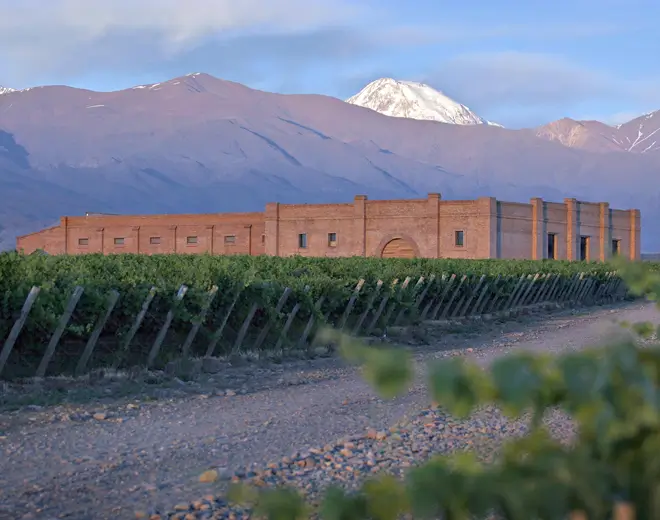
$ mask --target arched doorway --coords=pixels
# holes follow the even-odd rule
[[[415,258],[415,249],[414,245],[404,238],[394,238],[385,244],[382,250],[381,257],[384,258]]]

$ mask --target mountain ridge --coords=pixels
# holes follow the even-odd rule
[[[593,152],[537,137],[534,130],[511,130],[483,124],[464,125],[440,124],[435,121],[391,117],[327,96],[311,94],[284,95],[264,92],[205,74],[197,73],[157,83],[111,92],[98,92],[62,86],[27,89],[0,98],[0,190],[9,202],[0,209],[0,235],[5,247],[13,247],[13,236],[51,225],[61,214],[83,214],[87,211],[117,213],[190,213],[263,210],[265,202],[343,202],[362,192],[372,198],[415,198],[440,191],[446,199],[485,196],[524,202],[537,195],[553,201],[567,196],[596,201],[605,200],[620,209],[639,207],[644,218],[658,216],[660,196],[647,188],[660,166],[657,153]],[[644,226],[645,249],[660,247],[660,238]]]

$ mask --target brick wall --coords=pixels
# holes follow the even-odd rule
[[[590,260],[605,260],[611,256],[614,240],[621,255],[636,259],[640,257],[640,215],[638,210],[612,210],[607,203],[588,203],[566,198],[562,204],[546,202],[539,198],[531,199],[529,204],[498,201],[491,196],[473,200],[443,200],[439,194],[429,194],[426,199],[373,201],[362,195],[357,195],[352,203],[336,204],[267,204],[263,213],[119,216],[113,215],[91,215],[80,217],[62,217],[59,226],[17,238],[17,249],[29,253],[41,248],[50,254],[119,253],[188,253],[325,256],[415,256],[433,258],[547,258],[551,252],[548,242],[552,240],[555,259],[579,259],[583,249]]]

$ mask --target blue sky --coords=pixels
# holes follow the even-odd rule
[[[538,0],[473,0],[469,2],[434,0],[99,0],[0,0],[0,85],[18,88],[44,84],[65,84],[98,90],[114,90],[138,84],[156,82],[191,72],[204,72],[266,90],[287,93],[318,93],[347,98],[371,80],[384,76],[428,82],[487,118],[510,127],[532,126],[563,117],[600,119],[614,124],[660,107],[660,3],[656,0],[555,0],[549,3]]]

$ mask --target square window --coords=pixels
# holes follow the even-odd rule
[[[337,243],[337,234],[335,233],[328,233],[328,246],[331,247],[336,247]]]
[[[307,234],[305,233],[301,233],[303,234],[299,234],[298,239],[298,247],[301,248],[307,248]]]
[[[122,237],[117,237],[119,238],[114,238],[114,244],[117,245],[124,245],[124,238]]]
[[[154,237],[150,237],[150,244],[153,245],[157,245],[161,243],[161,237],[155,236]]]
[[[79,238],[78,241],[78,245],[81,246],[87,246],[89,242],[89,239],[87,238]]]
[[[235,244],[236,240],[236,236],[232,235],[229,235],[224,237],[224,243],[227,244]]]
[[[464,245],[464,231],[460,230],[456,230],[458,231],[455,231],[455,246],[458,247],[463,247]]]
[[[196,236],[188,236],[186,239],[186,243],[189,245],[194,245],[198,243],[198,237]]]

